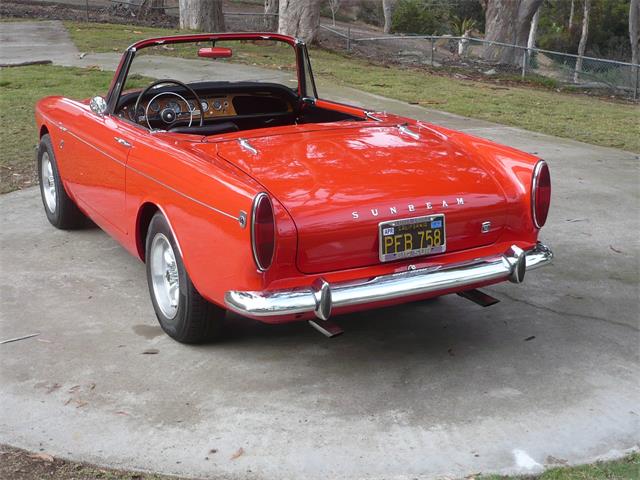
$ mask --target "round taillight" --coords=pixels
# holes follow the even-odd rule
[[[251,237],[254,260],[259,270],[264,271],[270,267],[273,260],[275,245],[275,220],[271,201],[266,193],[259,193],[255,198],[253,202],[251,222]]]
[[[551,193],[551,186],[549,169],[545,161],[540,161],[535,165],[532,183],[532,216],[534,224],[538,229],[544,227],[548,214],[550,205]]]

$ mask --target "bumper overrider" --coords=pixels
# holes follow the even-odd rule
[[[313,313],[321,320],[327,320],[331,314],[331,309],[391,300],[435,292],[468,287],[486,282],[508,280],[514,283],[522,283],[526,271],[548,264],[553,259],[553,252],[545,245],[539,242],[533,249],[525,251],[513,244],[504,254],[476,259],[470,262],[412,270],[404,272],[384,275],[358,281],[330,284],[322,279],[318,279],[308,288],[302,288],[267,291],[228,291],[225,295],[225,303],[229,309],[243,315],[256,318]]]

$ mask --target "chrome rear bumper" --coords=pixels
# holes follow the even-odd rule
[[[322,320],[328,319],[333,308],[347,307],[360,304],[377,302],[453,289],[459,289],[489,281],[508,280],[518,284],[523,281],[526,270],[534,269],[550,262],[553,256],[551,249],[539,242],[532,250],[525,251],[514,245],[502,255],[480,258],[473,261],[454,265],[440,266],[380,276],[360,281],[330,284],[322,279],[317,279],[310,288],[268,291],[228,291],[225,295],[225,303],[229,309],[243,315],[254,317],[265,317],[313,313]]]

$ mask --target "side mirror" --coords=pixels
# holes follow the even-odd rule
[[[91,99],[90,104],[90,108],[92,112],[99,116],[103,116],[107,109],[107,102],[102,96],[96,96]]]

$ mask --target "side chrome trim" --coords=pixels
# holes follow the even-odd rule
[[[236,221],[238,221],[238,216],[225,212],[203,202],[180,191],[149,175],[123,162],[85,140],[69,130],[67,133],[69,134],[79,141],[92,148],[98,152],[124,167],[125,169],[138,174],[179,195],[197,204]]]
[[[69,130],[67,132],[68,134],[84,144],[92,148],[96,151],[105,156],[111,160],[126,168],[126,163],[116,158],[92,144],[87,141],[76,134],[73,131]],[[117,141],[116,137],[113,138]]]
[[[428,293],[457,289],[463,290],[482,282],[508,280],[519,283],[524,277],[524,271],[537,268],[551,262],[553,255],[550,249],[539,242],[534,248],[526,252],[514,245],[503,254],[479,259],[461,264],[438,266],[375,277],[361,280],[330,285],[321,278],[308,288],[270,291],[228,291],[225,295],[225,303],[229,309],[242,315],[259,318],[264,317],[313,313],[322,320],[329,318],[332,308],[338,308],[390,300]]]

